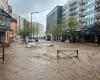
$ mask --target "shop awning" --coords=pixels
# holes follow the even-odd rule
[[[11,29],[6,27],[5,25],[1,24],[0,25],[0,30],[10,30],[11,32]]]
[[[2,9],[0,9],[0,15],[4,16],[9,19],[12,21],[10,22],[17,22],[15,19]]]

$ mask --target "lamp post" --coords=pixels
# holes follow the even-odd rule
[[[38,23],[37,24],[37,40],[38,38],[38,34],[39,30]]]
[[[40,13],[38,12],[32,12],[31,15],[31,22],[32,34],[31,36],[34,37],[33,33],[34,33],[33,29],[34,30],[32,23],[32,15],[36,13]]]

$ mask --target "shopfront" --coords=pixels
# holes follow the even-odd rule
[[[0,42],[4,44],[5,47],[6,45],[6,47],[10,45],[10,41],[9,36],[10,38],[10,33],[11,29],[10,26],[12,22],[18,22],[16,20],[12,18],[9,14],[4,11],[5,10],[0,9]]]

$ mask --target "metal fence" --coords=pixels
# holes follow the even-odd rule
[[[59,55],[61,54],[66,56],[67,57],[72,57],[70,56],[75,55],[76,58],[80,57],[79,56],[79,51],[78,50],[74,50],[71,49],[67,50],[57,50],[57,58],[61,57]]]

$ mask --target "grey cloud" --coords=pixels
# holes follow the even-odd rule
[[[52,4],[54,0],[17,0],[14,2],[13,0],[9,0],[9,2],[12,2],[12,5],[16,11],[16,13],[20,14],[27,13],[30,11],[35,10],[33,11],[37,10],[42,11],[42,10],[46,10],[48,5],[49,7],[51,2],[51,4]],[[13,3],[14,3],[14,4],[13,5]]]
[[[52,9],[53,6],[58,4],[62,2],[63,1],[65,0],[9,0],[10,3],[12,3],[12,5],[14,8],[16,12],[16,13],[20,14],[27,13],[31,11],[34,11],[39,10],[40,12],[46,10],[47,10],[51,7]]]
[[[28,18],[30,21],[30,15],[29,14],[34,11],[38,11],[41,12],[37,15],[38,14],[34,15],[36,14],[33,15],[34,20],[38,21],[45,25],[46,25],[46,15],[58,4],[62,5],[62,3],[63,5],[66,0],[9,0],[9,2],[12,6],[16,14],[17,13],[19,15],[21,15]],[[39,16],[39,17],[36,16],[40,15]]]

